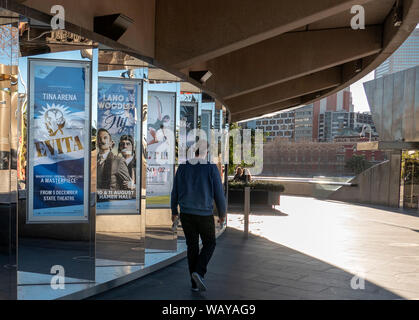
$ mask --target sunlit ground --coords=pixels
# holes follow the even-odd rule
[[[276,208],[286,215],[267,215],[255,214],[250,216],[250,232],[328,263],[348,272],[362,277],[366,280],[408,299],[419,299],[419,217],[389,211],[331,201],[323,201],[309,198],[281,196],[281,205]],[[242,214],[229,214],[228,223],[229,227],[243,230],[244,223]]]

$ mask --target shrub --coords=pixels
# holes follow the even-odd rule
[[[278,192],[282,192],[285,190],[284,185],[278,182],[272,181],[254,181],[249,183],[239,182],[229,181],[229,189],[234,190],[242,190],[246,187],[250,187],[251,189]]]

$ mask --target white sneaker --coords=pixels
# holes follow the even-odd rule
[[[192,275],[192,277],[195,282],[197,286],[200,291],[206,291],[207,289],[207,288],[202,278],[197,272],[193,272]]]

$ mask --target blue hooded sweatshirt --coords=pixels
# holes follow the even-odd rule
[[[179,165],[174,181],[171,196],[171,208],[173,216],[178,214],[178,204],[181,213],[205,216],[213,215],[213,201],[215,201],[218,211],[219,217],[224,217],[226,213],[226,203],[222,184],[220,174],[216,165],[208,163],[204,164],[200,163],[192,164],[187,162],[184,164]]]

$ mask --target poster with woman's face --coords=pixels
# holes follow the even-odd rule
[[[140,103],[141,82],[128,79],[122,79],[100,78],[98,86],[98,115],[97,148],[98,152],[97,165],[97,191],[98,197],[97,210],[98,214],[117,213],[137,213],[137,165],[136,151],[138,147],[136,142],[139,131],[137,117],[137,110]]]
[[[175,128],[175,116],[176,94],[171,92],[162,92],[150,91],[148,99],[147,148],[147,207],[170,207],[170,196],[174,174],[175,150],[175,136],[174,132]]]

